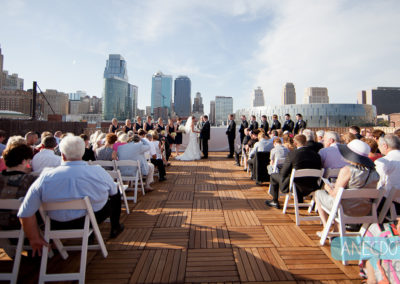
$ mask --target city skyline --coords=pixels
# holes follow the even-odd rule
[[[400,6],[399,1],[365,1],[358,3],[347,1],[330,1],[326,3],[303,1],[287,1],[280,3],[269,1],[235,1],[212,3],[189,1],[183,4],[177,1],[145,1],[120,1],[108,6],[105,1],[86,1],[79,8],[67,2],[50,5],[48,1],[19,1],[4,1],[0,15],[3,21],[0,27],[1,46],[5,55],[4,69],[17,74],[25,80],[25,89],[29,88],[35,79],[43,89],[56,89],[67,94],[82,89],[92,96],[102,96],[102,73],[108,54],[119,53],[126,59],[131,80],[139,89],[139,108],[143,109],[150,104],[151,76],[159,69],[175,78],[182,74],[191,78],[193,91],[202,93],[205,104],[205,112],[209,114],[209,102],[217,96],[233,96],[235,110],[243,106],[249,106],[249,97],[255,87],[259,86],[264,90],[266,102],[270,105],[279,105],[282,86],[287,82],[293,82],[297,90],[297,101],[301,102],[305,88],[312,86],[324,86],[328,88],[331,103],[355,103],[360,90],[369,89],[378,86],[399,86],[400,60],[397,50],[400,34],[396,31],[400,25],[400,20],[397,16]],[[30,45],[21,44],[21,39]]]

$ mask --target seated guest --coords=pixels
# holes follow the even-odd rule
[[[85,144],[85,149],[84,154],[82,158],[83,161],[94,161],[96,160],[94,152],[91,145],[89,143],[89,137],[85,134],[81,134],[80,136],[83,140]]]
[[[151,163],[158,168],[159,174],[159,181],[164,181],[166,180],[165,175],[166,175],[164,163],[162,158],[161,147],[160,141],[158,141],[159,137],[159,135],[156,130],[153,133],[153,140],[149,142],[154,145],[154,147],[156,154],[151,156]]]
[[[351,133],[347,132],[349,133],[342,134],[341,137],[341,141],[343,144],[347,144],[351,142],[353,140],[357,139],[357,136],[355,134]]]
[[[339,137],[338,133],[331,131],[326,131],[324,137],[324,148],[319,151],[319,154],[321,158],[322,166],[325,169],[331,168],[332,169],[337,169],[342,168],[348,164],[343,158],[339,151],[338,147]]]
[[[302,134],[306,136],[307,141],[306,146],[309,147],[317,153],[320,152],[318,151],[324,147],[322,143],[316,142],[315,143],[314,133],[312,130],[308,129],[303,129]]]
[[[248,166],[252,173],[252,179],[255,175],[253,173],[253,169],[255,160],[256,152],[270,152],[272,148],[271,145],[271,143],[269,143],[268,134],[266,134],[262,131],[260,131],[258,135],[258,139],[259,141],[254,144],[254,146],[249,155]]]
[[[0,177],[0,195],[2,199],[18,199],[25,196],[31,184],[34,182],[35,178],[30,172],[29,164],[33,156],[33,152],[31,147],[25,144],[14,144],[4,150],[3,156],[7,169],[3,171]],[[17,216],[17,212],[5,210],[0,210],[0,228],[7,229],[18,229],[20,226]]]
[[[279,195],[279,190],[283,193],[287,193],[289,190],[289,183],[292,169],[321,169],[321,161],[320,156],[308,147],[305,147],[306,143],[306,137],[301,134],[294,137],[294,143],[297,148],[289,153],[282,168],[279,173],[272,174],[270,180],[270,193],[274,199],[266,201],[266,205],[280,209],[280,206],[278,201]],[[304,177],[302,178],[296,178],[295,182],[297,190],[298,202],[303,203],[303,197],[318,189],[319,185],[318,182],[318,178],[308,177]]]
[[[357,139],[361,139],[362,137],[360,133],[360,127],[353,125],[354,126],[350,126],[349,129],[349,133],[353,134],[355,135]]]
[[[53,134],[52,133],[48,131],[43,131],[41,135],[40,144],[35,147],[34,150],[34,155],[35,155],[41,151],[44,147],[43,142],[45,138],[46,137],[51,136],[49,137],[53,137]]]
[[[85,162],[81,160],[85,150],[85,144],[82,138],[78,136],[67,136],[59,143],[63,161],[62,165],[56,168],[43,172],[41,176],[31,185],[18,213],[23,228],[33,250],[33,256],[37,251],[40,256],[42,246],[48,246],[39,231],[35,214],[38,210],[43,202],[59,202],[80,199],[85,196],[89,197],[98,223],[100,223],[110,216],[111,225],[110,238],[116,237],[125,228],[119,222],[121,210],[121,197],[116,185],[111,177],[104,169],[99,166],[90,166]],[[60,210],[48,212],[51,222],[52,229],[65,229],[82,228],[84,224],[84,213],[80,210]]]
[[[150,143],[143,139],[143,140],[137,135],[133,136],[133,141],[119,147],[118,146],[117,155],[119,160],[130,160],[139,161],[140,163],[142,175],[147,176],[146,180],[145,189],[147,191],[153,190],[150,185],[153,181],[154,167],[151,163],[151,167],[148,163],[144,155],[146,152],[150,150]],[[121,167],[121,174],[125,176],[133,176],[136,169],[133,167]]]
[[[258,141],[258,135],[261,131],[258,129],[254,130],[253,129],[250,133],[250,136],[251,138],[247,144],[246,150],[249,152],[254,146]]]
[[[38,142],[39,138],[37,133],[32,131],[27,132],[25,135],[26,144],[31,147],[34,148]]]
[[[97,160],[101,160],[110,161],[114,159],[112,159],[113,147],[114,143],[117,141],[117,137],[116,134],[112,133],[108,133],[106,136],[105,141],[105,145],[97,149],[95,153],[96,154],[96,158]]]
[[[1,157],[2,153],[4,150],[6,146],[4,143],[3,145],[3,143],[6,138],[6,132],[4,130],[0,130],[0,155]]]
[[[340,170],[339,174],[334,186],[331,186],[325,183],[325,189],[317,191],[315,195],[316,205],[321,219],[324,226],[326,225],[329,215],[329,211],[332,209],[335,198],[338,191],[341,187],[348,189],[364,188],[365,187],[374,188],[379,179],[379,176],[375,169],[375,165],[368,157],[371,148],[365,142],[356,139],[345,145],[338,145],[339,152],[349,164],[344,167]],[[349,216],[364,216],[370,214],[372,204],[369,199],[352,199],[350,200],[343,200],[342,204],[345,214]]]
[[[400,128],[398,129],[396,129],[393,134],[399,137],[400,139]]]
[[[381,153],[377,153],[378,148],[378,144],[374,138],[362,138],[361,140],[369,145],[371,150],[368,156],[372,161],[374,161],[382,157],[382,155]]]
[[[378,188],[384,187],[386,191],[380,207],[383,206],[384,201],[387,196],[391,190],[400,190],[400,138],[394,134],[388,134],[383,137],[379,137],[379,148],[381,152],[385,156],[375,161],[376,169],[380,177]],[[396,199],[394,203],[398,216],[400,216],[400,199]]]
[[[59,144],[61,140],[61,136],[63,135],[62,131],[56,131],[54,134],[54,136],[57,142],[57,144]]]
[[[235,151],[235,158],[236,164],[234,165],[240,166],[240,156],[242,155],[242,151],[245,150],[245,146],[247,145],[251,138],[250,136],[250,132],[249,128],[245,128],[243,131],[244,136],[243,137],[241,146],[239,150],[237,151]]]
[[[273,143],[274,147],[271,151],[270,156],[270,164],[267,168],[270,175],[273,173],[273,167],[275,163],[277,160],[286,158],[289,152],[289,150],[282,145],[282,142],[280,138],[278,137],[277,137],[273,139]],[[278,168],[282,168],[282,165],[279,165]]]
[[[55,138],[51,136],[46,136],[48,137],[45,137],[42,143],[44,147],[41,151],[34,156],[32,160],[32,171],[35,172],[40,173],[46,167],[56,167],[60,166],[61,162],[61,157],[57,155],[54,153],[54,149],[57,145],[57,142]]]
[[[283,146],[289,150],[289,151],[293,151],[295,148],[293,138],[292,139],[291,134],[287,133],[285,134],[283,134],[282,139],[283,142]]]
[[[324,130],[318,130],[316,133],[316,142],[318,142],[322,144],[323,144],[323,140],[325,132]]]
[[[117,135],[118,139],[113,145],[113,149],[116,153],[117,151],[119,146],[124,145],[128,142],[129,138],[127,134],[123,133],[119,135]]]
[[[385,136],[385,132],[379,129],[375,129],[377,130],[373,130],[371,134],[373,139],[378,142],[380,137],[381,137]]]

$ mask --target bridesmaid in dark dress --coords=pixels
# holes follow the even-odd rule
[[[109,128],[109,133],[117,133],[115,132],[119,129],[118,120],[115,118],[113,118],[112,121],[112,123]]]
[[[179,129],[179,128],[182,124],[182,120],[179,116],[177,120],[176,131],[176,135],[174,143],[175,143],[176,153],[177,157],[179,154],[179,147],[182,143],[183,137],[182,133]]]
[[[137,116],[136,119],[137,122],[135,124],[135,133],[136,133],[141,129],[145,130],[144,129],[144,128],[141,117],[139,116]]]
[[[127,133],[130,131],[134,131],[134,126],[132,124],[130,119],[128,119],[125,121],[125,125],[123,126],[123,130],[126,134]]]
[[[149,131],[154,129],[152,122],[152,117],[150,116],[147,117],[147,121],[144,125],[144,129],[146,132],[150,132]]]
[[[156,129],[158,133],[161,133],[161,131],[165,130],[165,126],[164,126],[162,118],[159,118],[158,120],[157,127]]]
[[[169,143],[171,151],[172,149],[173,144],[175,144],[175,137],[171,134],[175,133],[176,136],[176,130],[173,122],[172,119],[168,119],[168,124],[166,128],[167,134],[167,139]]]

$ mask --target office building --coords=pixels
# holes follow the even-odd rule
[[[204,114],[204,105],[202,100],[201,93],[199,92],[197,92],[195,96],[192,111],[192,113],[200,114],[200,115]]]
[[[44,104],[43,111],[43,115],[46,120],[48,115],[54,115],[52,114],[61,115],[67,115],[68,113],[69,102],[68,98],[68,94],[51,89],[47,89],[43,94],[43,95],[46,99],[46,103]]]
[[[226,125],[228,117],[228,115],[233,113],[233,98],[231,97],[220,96],[216,96],[215,101],[215,123],[217,126],[222,125]]]
[[[131,85],[131,90],[132,108],[132,113],[131,117],[136,119],[138,107],[138,87],[135,85]]]
[[[155,119],[159,118],[154,113],[154,108],[166,108],[168,113],[167,118],[171,111],[172,95],[172,76],[168,75],[165,75],[160,71],[153,75],[152,80],[151,103],[151,111],[154,115]],[[158,113],[165,113],[163,111]]]
[[[211,102],[210,100],[210,114],[209,118],[210,124],[214,126],[215,124],[216,119],[215,114],[216,109],[215,102],[213,99]]]
[[[259,122],[261,119],[261,115],[265,114],[267,116],[267,120],[272,121],[272,115],[277,114],[278,118],[281,122],[285,120],[285,114],[288,113],[294,117],[296,113],[301,113],[303,115],[303,119],[307,122],[307,127],[348,127],[352,125],[365,126],[371,126],[375,125],[376,117],[376,106],[365,104],[320,104],[316,103],[314,104],[297,104],[248,108],[241,109],[236,112],[236,120],[240,119],[240,115],[246,115],[247,118],[254,114]]]
[[[132,98],[134,95],[134,86],[128,83],[127,65],[125,60],[120,54],[110,54],[104,71],[104,89],[102,106],[103,112],[103,120],[109,120],[116,118],[119,120],[124,120],[132,117]]]
[[[292,104],[296,104],[296,93],[295,88],[293,83],[288,82],[285,85],[282,92],[282,105]]]
[[[151,116],[152,115],[151,112],[151,106],[146,106],[145,111],[145,115],[147,116]]]
[[[398,113],[400,109],[400,87],[378,87],[374,89],[359,92],[357,102],[358,104],[362,104],[375,105],[377,110],[377,115],[386,114]]]
[[[8,111],[12,111],[24,114],[30,116],[32,115],[32,94],[30,91],[18,90],[0,90],[0,110]],[[43,96],[37,96],[37,117],[42,119],[43,103]]]
[[[174,84],[174,110],[173,110],[177,116],[182,117],[188,117],[191,113],[191,80],[186,76],[180,76],[175,79]]]
[[[262,89],[260,88],[262,87],[257,87],[257,89],[255,89],[253,94],[252,97],[252,107],[256,107],[263,106],[265,105],[264,94]]]
[[[23,90],[24,88],[24,81],[23,79],[18,77],[18,74],[14,73],[9,75],[8,71],[4,70],[4,56],[1,51],[1,46],[0,48],[0,89],[7,90]]]
[[[327,88],[323,87],[308,87],[310,88],[306,88],[303,100],[304,105],[305,104],[324,103],[329,103],[328,91]]]

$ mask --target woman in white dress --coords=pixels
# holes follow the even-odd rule
[[[195,123],[195,119],[192,115],[191,117],[189,117],[186,123],[185,128],[186,135],[189,135],[189,142],[185,151],[182,155],[176,157],[177,160],[188,161],[197,160],[201,159],[201,153],[200,148],[198,142],[197,135],[198,131],[195,131],[194,127]]]

